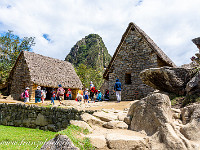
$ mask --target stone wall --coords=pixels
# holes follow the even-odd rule
[[[31,79],[28,67],[25,60],[23,56],[21,54],[21,56],[17,62],[16,67],[12,70],[8,85],[10,89],[9,88],[10,93],[9,93],[14,99],[18,100],[20,98],[20,94],[24,91],[26,87],[29,87],[30,89],[30,93],[32,93],[32,89],[33,83],[32,84]]]
[[[127,34],[125,39],[120,48],[114,60],[110,69],[109,78],[109,83],[110,99],[112,100],[116,100],[114,91],[113,93],[114,83],[118,77],[122,84],[122,100],[131,100],[138,99],[142,97],[145,97],[148,93],[153,91],[153,89],[142,82],[139,76],[139,73],[143,70],[149,68],[153,68],[165,65],[165,63],[160,60],[152,49],[144,38],[138,31],[133,28],[132,28]],[[126,84],[125,81],[125,76],[126,74],[130,74],[131,78],[131,84]]]
[[[104,80],[104,81],[101,87],[100,88],[101,93],[104,95],[107,88],[107,91],[109,89],[109,85],[107,80]]]
[[[83,112],[84,111],[79,111],[73,108],[69,109],[65,109],[56,107],[40,107],[35,105],[15,104],[9,104],[3,103],[5,104],[0,104],[0,124],[2,125],[6,125],[20,127],[36,128],[44,130],[57,131],[59,131],[65,129],[69,124],[70,120],[81,120],[80,116]],[[90,111],[89,111],[88,113],[94,113]]]

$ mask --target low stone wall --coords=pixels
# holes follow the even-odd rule
[[[64,129],[70,124],[70,120],[80,120],[81,118],[81,114],[85,111],[79,111],[73,108],[67,109],[55,107],[40,107],[35,105],[17,104],[9,104],[3,103],[5,104],[0,104],[0,124],[3,125],[14,126],[21,127],[36,128],[44,130],[57,131],[63,130]],[[94,113],[91,111],[87,112],[90,113]]]

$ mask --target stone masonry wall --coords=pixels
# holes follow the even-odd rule
[[[29,87],[30,88],[30,92],[28,93],[32,93],[32,89],[33,83],[32,84],[29,72],[28,67],[25,60],[23,56],[21,56],[12,73],[11,77],[9,81],[10,89],[10,93],[13,98],[17,100],[20,98],[20,94],[24,91],[26,87]]]
[[[122,100],[132,100],[141,98],[146,96],[149,92],[153,91],[153,88],[150,87],[144,84],[141,80],[139,76],[139,73],[143,70],[148,68],[152,68],[159,67],[157,55],[155,53],[146,41],[138,31],[132,28],[128,33],[127,36],[115,58],[115,59],[111,67],[112,73],[109,73],[109,83],[110,99],[112,100],[116,100],[115,94],[113,91],[116,78],[119,78],[122,84]],[[131,74],[131,84],[125,84],[125,75],[126,73]],[[138,95],[135,93],[138,92]]]
[[[13,126],[20,127],[36,128],[44,130],[57,131],[59,131],[65,129],[69,124],[70,120],[81,120],[80,116],[83,112],[84,111],[79,111],[75,109],[71,108],[72,109],[66,109],[54,107],[40,107],[35,105],[15,104],[9,104],[3,103],[5,104],[0,104],[0,124],[3,125]],[[88,113],[93,113],[89,111]]]

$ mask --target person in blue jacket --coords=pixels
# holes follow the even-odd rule
[[[102,98],[102,94],[100,90],[98,90],[98,95],[97,100],[99,101],[103,100],[100,98]]]
[[[121,83],[118,78],[117,80],[116,78],[116,82],[114,88],[114,92],[116,92],[117,102],[120,102],[121,100]]]

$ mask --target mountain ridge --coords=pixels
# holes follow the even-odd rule
[[[77,42],[76,43],[71,49],[68,55],[66,56],[65,61],[67,61],[73,64],[75,68],[76,72],[81,80],[84,86],[85,87],[89,87],[89,81],[93,81],[95,86],[99,89],[101,85],[103,82],[103,74],[105,70],[104,68],[106,68],[111,60],[111,55],[109,54],[107,49],[101,37],[97,34],[88,34],[90,35],[86,36]]]

